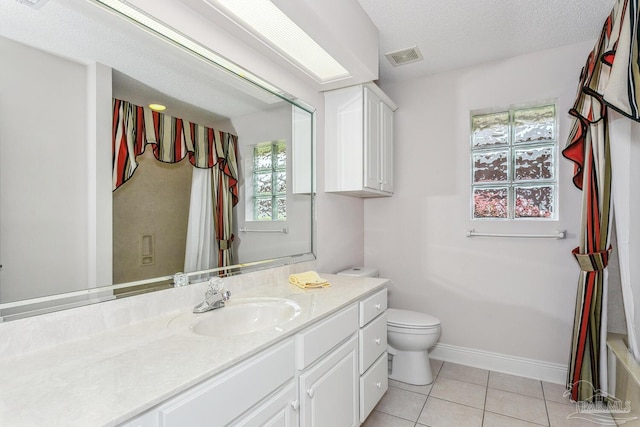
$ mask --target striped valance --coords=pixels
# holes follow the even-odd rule
[[[230,191],[234,197],[234,206],[237,202],[237,136],[165,114],[121,100],[113,98],[112,140],[113,170],[112,189],[115,190],[132,177],[138,165],[136,157],[142,154],[148,144],[153,145],[154,158],[167,163],[177,163],[188,155],[191,165],[200,168],[211,168],[217,165],[230,179]]]

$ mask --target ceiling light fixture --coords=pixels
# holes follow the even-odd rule
[[[203,0],[208,4],[222,12],[221,7],[245,24],[241,26],[249,31],[281,55],[300,68],[320,83],[333,81],[345,78],[350,76],[349,72],[335,59],[275,5],[270,0],[253,0],[249,2],[245,0]]]
[[[183,47],[201,57],[247,80],[260,86],[276,95],[283,96],[287,96],[281,90],[272,85],[221,56],[206,48],[168,26],[156,20],[145,13],[130,5],[119,0],[93,0],[96,2],[134,21],[144,27]]]
[[[148,105],[149,108],[154,111],[158,111],[158,112],[166,110],[166,106],[162,105],[163,104],[152,103]]]

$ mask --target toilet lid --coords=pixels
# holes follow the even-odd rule
[[[434,327],[440,325],[440,320],[433,316],[424,313],[406,310],[388,308],[387,311],[387,324],[392,326],[399,327],[426,328]]]

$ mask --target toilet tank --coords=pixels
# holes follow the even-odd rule
[[[379,273],[377,269],[361,266],[353,267],[349,269],[341,271],[336,274],[346,276],[369,277],[379,277]]]

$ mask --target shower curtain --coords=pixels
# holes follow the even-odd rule
[[[612,109],[635,121],[640,121],[640,112],[637,91],[640,82],[638,42],[638,0],[618,0],[603,27],[598,43],[590,54],[582,71],[576,102],[570,112],[575,118],[571,134],[563,155],[575,163],[574,184],[583,191],[583,197],[580,246],[573,251],[580,266],[580,272],[570,361],[567,382],[573,400],[593,401],[608,394],[606,348],[607,324],[607,266],[611,250],[609,238],[614,204],[616,211],[616,223],[624,302],[627,321],[630,350],[639,361],[634,319],[634,300],[629,259],[630,215],[633,207],[626,204],[625,197],[630,195],[638,206],[638,197],[629,193],[633,167],[624,167],[625,146],[628,154],[637,148],[638,140],[632,138],[633,132],[625,132],[619,123],[613,123],[614,132],[610,132]]]
[[[640,297],[639,281],[640,267],[636,261],[632,266],[631,259],[637,260],[640,241],[640,223],[632,213],[640,212],[640,195],[632,183],[640,183],[640,171],[637,166],[640,161],[640,123],[628,120],[624,116],[612,111],[610,116],[611,154],[611,162],[616,167],[612,169],[612,193],[615,209],[614,217],[617,236],[617,255],[619,260],[621,285],[625,317],[627,328],[627,341],[629,349],[636,361],[640,362],[640,352],[638,346],[638,327],[637,323],[640,319],[640,303],[635,300]],[[635,289],[633,285],[632,277],[636,281]]]

